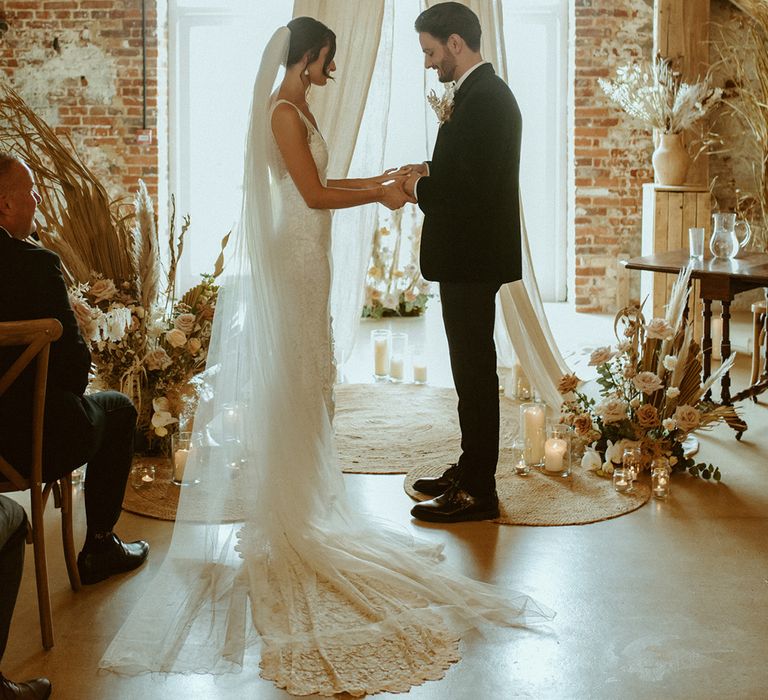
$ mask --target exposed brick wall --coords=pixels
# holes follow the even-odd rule
[[[144,127],[142,73],[142,0],[5,0],[0,6],[0,67],[23,98],[61,134],[69,134],[82,157],[101,179],[113,197],[133,195],[138,178],[143,178],[156,201],[158,180],[156,126],[157,100],[157,48],[155,0],[146,0],[146,127],[154,132],[151,146],[137,143],[137,132]]]
[[[617,258],[620,253],[640,254],[642,183],[653,181],[651,158],[653,147],[651,134],[610,103],[597,83],[597,77],[613,77],[616,67],[641,59],[649,59],[652,52],[653,20],[653,0],[575,0],[575,92],[574,115],[575,195],[575,303],[578,311],[616,311],[617,275]],[[633,278],[630,293],[633,298],[639,297],[639,278]]]

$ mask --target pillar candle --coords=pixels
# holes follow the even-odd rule
[[[426,361],[422,358],[416,357],[413,361],[413,378],[414,382],[419,383],[427,383],[427,368]]]
[[[389,353],[388,340],[385,338],[374,338],[374,353],[375,375],[378,376],[385,376],[389,374]]]
[[[532,405],[524,408],[524,426],[526,445],[526,449],[529,454],[529,461],[534,464],[541,463],[544,457],[545,425],[545,415],[543,407],[538,405]]]
[[[404,358],[401,356],[393,356],[390,360],[389,373],[390,378],[394,380],[398,380],[402,381],[404,377]]]
[[[556,472],[560,472],[564,471],[564,457],[567,449],[567,445],[566,441],[560,438],[550,438],[546,440],[544,447],[545,453],[544,467],[546,471]]]
[[[179,449],[174,454],[174,459],[173,480],[176,482],[182,482],[184,477],[185,468],[189,453],[189,450],[185,449]]]

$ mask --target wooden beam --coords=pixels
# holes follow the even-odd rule
[[[710,0],[654,0],[654,56],[658,51],[663,57],[675,59],[686,82],[695,82],[704,77],[709,69],[709,32]],[[706,185],[708,181],[708,163],[707,154],[703,153],[691,167],[687,179],[686,185]],[[688,135],[688,142],[692,137],[701,136],[704,126],[695,127],[696,133]]]

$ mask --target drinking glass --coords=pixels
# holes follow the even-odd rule
[[[705,231],[704,227],[691,227],[688,229],[689,239],[689,249],[690,257],[697,260],[703,260],[704,251]]]

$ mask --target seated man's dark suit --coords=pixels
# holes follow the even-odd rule
[[[58,319],[63,327],[62,337],[51,345],[46,400],[43,455],[43,480],[53,480],[86,463],[85,500],[89,532],[110,533],[120,514],[123,495],[132,459],[136,412],[129,398],[119,392],[103,392],[85,396],[91,359],[90,353],[80,333],[69,300],[58,256],[53,252],[25,241],[13,238],[0,227],[0,321],[16,321],[50,317]],[[8,392],[0,398],[0,453],[22,472],[28,471],[31,460],[31,399],[33,388],[34,368],[29,366]],[[19,354],[17,348],[0,348],[0,373],[8,368]]]

